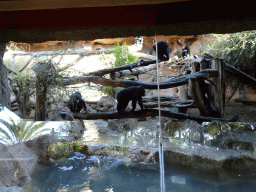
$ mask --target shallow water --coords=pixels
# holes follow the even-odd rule
[[[106,191],[111,192],[153,192],[160,191],[160,172],[158,164],[145,164],[141,163],[135,164],[127,164],[117,159],[111,157],[93,156],[89,157],[76,152],[66,161],[55,165],[37,165],[37,166],[32,176],[32,180],[25,186],[25,190],[32,192],[56,191],[61,192],[67,191],[82,192],[102,192]],[[256,175],[253,173],[241,173],[237,172],[232,175],[223,175],[223,173],[211,173],[201,172],[176,165],[169,164],[165,166],[165,180],[166,192],[202,192],[213,192],[230,191],[234,192],[251,191],[255,191],[256,185]],[[86,144],[95,144],[114,145],[130,147],[158,148],[159,140],[159,128],[155,119],[149,119],[151,120],[139,122],[139,126],[131,130],[113,131],[108,128],[107,121],[101,120],[90,120],[84,121],[87,129],[84,133],[83,139]],[[190,141],[191,133],[191,129],[184,127],[177,130],[171,134],[165,131],[163,142],[165,148],[168,149],[194,153],[207,154],[208,157],[216,155],[221,158],[227,151],[216,148],[210,148],[205,145]],[[205,141],[212,139],[210,135],[204,135]],[[194,139],[200,138],[196,134]],[[250,133],[255,135],[255,131]]]
[[[78,192],[102,192],[106,191],[111,192],[153,192],[160,191],[160,175],[158,165],[149,164],[147,165],[142,163],[125,165],[119,160],[111,157],[93,156],[89,157],[77,152],[73,152],[68,160],[65,162],[53,165],[38,165],[32,175],[32,180],[23,188],[27,191],[32,192],[56,191],[61,192],[67,191]],[[195,172],[191,172],[187,169],[176,166],[168,166],[165,170],[165,177],[166,191],[177,192],[181,191],[184,192],[225,192],[229,191],[236,192],[247,191],[245,192],[255,191],[256,185],[256,179],[255,177],[250,180],[240,175],[230,178],[227,180],[223,181],[218,174],[214,175],[205,173]],[[198,177],[194,177],[196,173]]]

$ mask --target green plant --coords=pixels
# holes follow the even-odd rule
[[[210,53],[216,57],[225,57],[225,62],[233,66],[251,76],[256,78],[256,41],[255,39],[256,35],[256,31],[246,31],[242,32],[229,34],[212,34],[208,37],[205,51]],[[232,77],[227,75],[228,80],[226,80],[227,86],[231,87],[233,91],[228,99],[229,101],[237,90],[241,90],[244,88],[244,84],[240,83],[238,79]]]
[[[21,116],[25,118],[29,115],[32,109],[32,107],[31,109],[32,103],[30,102],[30,98],[35,92],[35,79],[33,75],[32,75],[27,72],[23,72],[16,75],[13,74],[11,80],[11,85],[14,93],[16,97],[16,101],[18,102],[20,111],[21,112]]]
[[[109,52],[104,55],[100,57],[100,61],[104,63],[103,64],[111,68],[118,67],[128,64],[136,62],[140,59],[129,52],[128,45],[125,43],[121,46],[117,40],[115,40],[116,46],[115,44],[113,52],[112,54]],[[104,86],[99,89],[102,93],[113,96],[115,98],[117,92],[122,89],[120,87]]]
[[[100,87],[99,90],[100,91],[105,94],[108,95],[110,95],[114,98],[116,98],[116,93],[123,88],[119,87],[115,87],[109,86],[103,86],[105,87]]]
[[[38,135],[47,130],[51,130],[48,128],[46,128],[39,131],[46,123],[45,122],[37,124],[38,123],[34,121],[32,122],[28,122],[24,120],[21,119],[19,123],[15,123],[15,122],[11,117],[10,119],[11,123],[2,119],[0,119],[0,122],[7,127],[6,128],[0,127],[0,141],[2,141],[5,143],[15,144],[16,143],[23,142],[29,139]]]
[[[107,146],[108,150],[115,153],[119,153],[123,155],[126,153],[127,153],[127,149],[125,147],[119,146]]]
[[[76,140],[78,141],[66,142],[59,142],[55,144],[50,145],[48,148],[48,153],[50,157],[50,158],[55,159],[59,159],[63,157],[67,157],[71,152],[76,151],[84,153],[85,151],[85,146],[84,146],[79,143],[83,141],[81,140]]]
[[[65,143],[67,142],[61,143],[63,142],[58,142],[58,143],[51,145],[48,147],[48,153],[50,157],[50,158],[54,159],[58,159],[63,157],[67,157],[69,153],[73,151],[73,146],[70,145],[70,143]]]

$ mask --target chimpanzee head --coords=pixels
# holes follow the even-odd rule
[[[78,91],[74,93],[77,95],[80,95],[81,97],[81,93]]]
[[[135,39],[135,44],[143,44],[143,37],[141,36],[136,36]]]

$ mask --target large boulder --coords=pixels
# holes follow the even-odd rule
[[[23,143],[18,143],[18,144],[10,146],[4,146],[2,143],[0,146],[0,182],[1,180],[0,187],[22,186],[31,179],[30,176],[37,161],[37,156]]]
[[[117,104],[115,99],[111,96],[104,96],[98,101],[97,106],[97,111],[100,112],[111,112],[116,111],[116,108]]]
[[[38,162],[47,162],[49,161],[49,157],[47,152],[48,148],[51,144],[57,143],[58,140],[57,139],[54,133],[54,131],[53,129],[49,135],[43,135],[31,140],[25,142],[25,145],[33,151],[38,157]]]
[[[138,127],[138,120],[135,118],[129,118],[125,119],[112,119],[114,120],[110,119],[108,121],[108,126],[111,130],[120,131],[126,130],[130,130],[134,129]]]
[[[80,139],[83,135],[84,131],[86,130],[83,120],[79,120],[75,119],[76,120],[71,121],[71,125],[69,131],[68,129],[69,135],[67,136],[74,138],[71,140],[76,140]]]

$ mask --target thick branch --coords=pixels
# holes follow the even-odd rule
[[[58,81],[64,85],[70,85],[82,83],[87,82],[91,82],[96,84],[100,84],[105,86],[122,87],[127,87],[135,85],[142,85],[147,89],[157,89],[157,83],[155,82],[149,83],[151,82],[147,82],[136,80],[131,80],[125,79],[113,80],[97,76],[91,76],[93,75],[89,76],[71,77],[66,77],[62,79],[56,80]],[[209,69],[184,76],[178,78],[166,80],[160,82],[160,89],[164,89],[171,88],[183,85],[188,84],[188,80],[191,78],[202,78],[215,77],[218,75],[218,71]]]
[[[172,108],[177,107],[177,108],[181,107],[185,108],[183,107],[190,108],[196,108],[196,105],[195,105],[193,100],[189,100],[185,101],[178,101],[174,102],[168,101],[161,101],[161,107],[170,107]],[[158,102],[144,102],[144,107],[147,108],[157,108],[158,106]]]
[[[111,119],[130,118],[135,118],[151,116],[158,116],[159,112],[158,109],[145,109],[143,110],[131,112],[126,112],[122,113],[116,112],[94,113],[86,113],[88,114],[80,113],[74,113],[74,118],[87,120],[102,119]],[[214,120],[221,121],[234,122],[238,120],[238,116],[234,116],[233,118],[229,119],[217,118],[207,117],[192,115],[184,113],[176,113],[165,110],[161,110],[161,115],[167,117],[179,119],[188,119],[195,120],[201,122],[209,122]]]
[[[70,64],[68,64],[65,66],[57,70],[59,72],[67,69],[73,66],[77,63],[86,56],[84,55],[79,55],[79,57],[74,61]]]
[[[237,78],[242,82],[256,89],[256,79],[255,79],[241,71],[232,66],[228,64],[225,64],[225,68],[226,72],[227,72],[233,76]]]
[[[64,51],[53,51],[37,52],[23,52],[25,53],[15,52],[11,54],[15,56],[18,55],[22,55],[26,56],[25,55],[37,56],[54,55],[78,55],[76,54],[87,56],[97,54],[99,54],[103,52],[109,51],[113,51],[113,49],[102,49],[98,50],[94,50],[88,51],[80,50]]]
[[[155,64],[151,64],[149,65],[144,67],[134,68],[136,69],[125,70],[119,71],[112,74],[111,77],[113,79],[120,78],[126,76],[134,75],[135,76],[146,73],[153,70],[157,68],[157,65]],[[159,64],[162,65],[166,63],[162,62]]]
[[[136,67],[145,66],[152,64],[155,64],[156,62],[156,60],[152,60],[146,61],[140,60],[142,61],[137,62],[122,66],[113,68],[109,68],[96,71],[95,71],[88,74],[90,75],[102,76],[109,73],[113,73],[117,71],[126,70],[130,70]]]
[[[151,55],[143,53],[136,52],[132,54],[140,58],[152,60],[156,60],[156,56]]]
[[[19,72],[22,72],[29,64],[33,59],[35,56],[31,56],[19,70]]]

